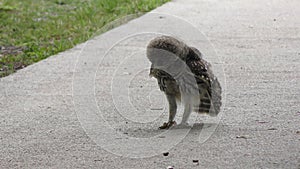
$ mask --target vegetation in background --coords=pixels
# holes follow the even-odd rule
[[[116,19],[126,15],[149,11],[170,0],[0,0],[0,77],[8,75],[15,71],[33,63],[70,48],[89,39],[94,33],[106,24]]]

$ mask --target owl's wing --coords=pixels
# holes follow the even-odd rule
[[[204,113],[208,113],[213,116],[215,116],[219,113],[221,105],[221,87],[219,82],[212,72],[211,65],[202,58],[202,54],[195,48],[191,47],[190,51],[186,59],[186,63],[190,70],[194,75],[196,82],[197,83],[200,96],[200,103],[198,112]]]

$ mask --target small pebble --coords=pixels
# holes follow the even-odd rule
[[[163,153],[164,156],[168,156],[169,154],[169,152],[167,152]]]
[[[174,169],[174,167],[172,166],[168,166],[167,169]]]
[[[241,135],[242,136],[236,136],[236,138],[240,138],[247,139],[249,137],[245,136]]]
[[[193,160],[193,164],[195,165],[199,165],[199,160]]]

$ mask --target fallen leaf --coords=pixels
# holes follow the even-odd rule
[[[150,110],[163,110],[163,108],[150,108]]]
[[[236,136],[236,138],[241,138],[246,139],[250,138],[248,136],[240,135],[241,136]]]
[[[267,130],[277,130],[277,128],[270,128]]]
[[[269,123],[266,121],[258,121],[258,123],[264,124],[265,123]]]

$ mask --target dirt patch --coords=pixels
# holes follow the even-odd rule
[[[1,56],[10,55],[18,55],[22,53],[23,53],[23,52],[26,48],[27,47],[19,46],[0,46],[0,58]]]

